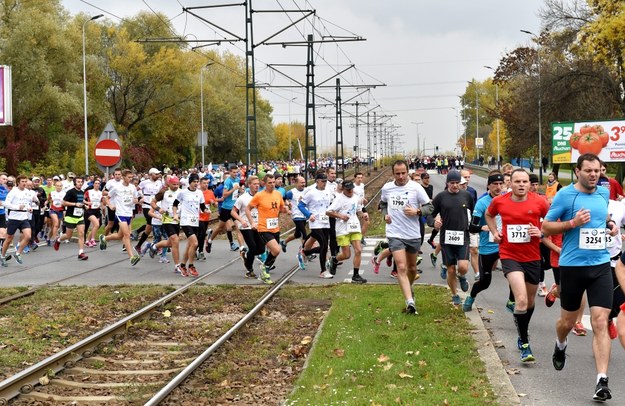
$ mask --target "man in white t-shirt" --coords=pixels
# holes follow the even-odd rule
[[[386,233],[391,251],[397,268],[399,285],[406,301],[406,313],[411,314],[417,313],[412,290],[412,284],[417,277],[417,258],[421,240],[419,218],[421,214],[421,205],[429,203],[430,199],[421,185],[409,179],[408,172],[408,164],[402,160],[397,160],[392,166],[394,181],[386,183],[382,188],[381,197],[381,206],[386,224]]]

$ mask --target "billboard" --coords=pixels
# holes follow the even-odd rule
[[[551,124],[552,134],[552,155],[553,163],[575,163],[580,155],[587,153],[597,154],[603,162],[625,162],[625,119],[610,120],[579,122],[557,122]]]
[[[4,65],[0,65],[0,125],[12,125],[12,92],[11,71],[11,67]]]

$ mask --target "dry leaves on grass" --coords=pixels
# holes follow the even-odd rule
[[[389,361],[390,359],[389,357],[383,354],[381,354],[377,359],[378,362],[383,363]]]
[[[335,348],[333,352],[334,352],[335,356],[340,358],[344,357],[345,353],[344,349]]]

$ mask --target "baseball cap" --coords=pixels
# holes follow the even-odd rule
[[[168,182],[169,184],[178,183],[180,182],[178,177],[174,176],[173,176],[169,178]]]
[[[320,173],[316,175],[315,180],[327,180],[327,175],[324,173]]]
[[[468,183],[466,179],[463,177],[462,177],[459,183],[461,185]]]
[[[74,173],[72,172],[68,172],[67,175],[68,178],[74,178],[76,177]]]
[[[53,178],[53,180],[58,181],[60,180],[60,177],[55,175]]]
[[[427,178],[431,177],[430,176],[427,172],[423,172],[421,175],[421,177],[422,179]]]
[[[446,181],[447,183],[452,182],[460,182],[462,178],[459,171],[451,170],[453,171],[448,172],[446,179]]]
[[[340,184],[344,183],[343,182],[343,179],[341,178],[336,178],[335,183]]]
[[[342,189],[350,190],[354,189],[355,186],[353,182],[349,180],[345,181],[344,180],[342,187],[344,188]]]
[[[37,176],[34,176],[32,179],[33,183],[35,181],[41,181],[41,178]]]
[[[162,172],[156,168],[151,168],[148,173],[150,175],[156,174],[160,174]]]

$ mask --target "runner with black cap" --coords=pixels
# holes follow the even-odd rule
[[[354,183],[351,181],[345,181],[342,185],[342,193],[337,195],[326,212],[326,214],[332,218],[337,219],[335,223],[336,231],[336,242],[341,251],[336,257],[332,257],[328,262],[327,267],[331,274],[335,274],[338,262],[349,259],[351,255],[350,244],[354,251],[352,283],[365,283],[368,281],[360,276],[359,271],[361,260],[362,249],[361,242],[362,237],[360,224],[358,216],[359,198],[354,192]]]
[[[148,172],[149,178],[141,181],[138,186],[142,196],[142,210],[147,223],[137,230],[137,234],[141,233],[137,244],[135,248],[139,253],[142,249],[142,246],[152,232],[152,218],[149,214],[153,197],[165,186],[160,178],[162,172],[156,168],[151,168]]]

